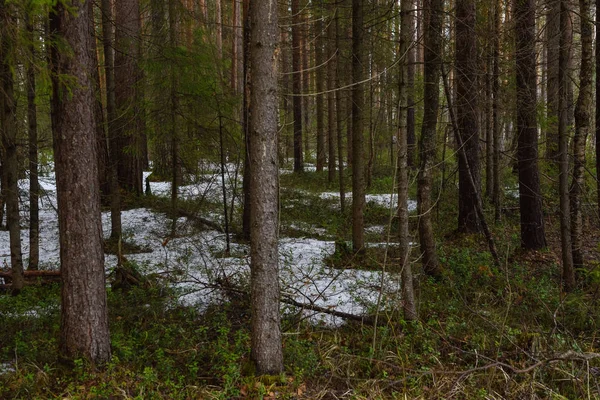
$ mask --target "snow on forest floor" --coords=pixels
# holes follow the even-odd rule
[[[125,240],[145,248],[147,252],[127,255],[128,260],[135,262],[143,273],[175,273],[179,278],[174,286],[181,290],[180,302],[204,308],[210,304],[222,300],[222,294],[214,289],[214,283],[218,280],[234,283],[247,283],[249,279],[249,246],[232,242],[230,257],[222,257],[225,246],[225,235],[216,231],[199,231],[184,217],[177,221],[179,235],[165,242],[169,235],[171,220],[164,214],[145,208],[122,211],[123,236]],[[382,279],[380,272],[351,269],[334,269],[325,265],[324,258],[334,253],[335,245],[333,241],[310,238],[291,238],[281,237],[280,242],[280,274],[283,293],[299,302],[359,315],[373,309],[376,303]],[[40,183],[44,192],[40,200],[40,268],[53,269],[59,268],[59,250],[56,190],[54,172],[40,176]],[[209,174],[203,174],[196,184],[181,187],[181,197],[190,199],[199,197],[218,202],[222,197],[221,175],[214,170]],[[28,252],[28,180],[21,180],[19,184],[22,209],[22,250],[26,266]],[[0,260],[4,269],[10,265],[9,235],[7,231],[0,231]],[[307,317],[314,323],[337,325],[343,322],[340,318],[325,314],[305,311]],[[399,294],[399,281],[388,276],[383,282],[384,302]],[[152,193],[159,196],[170,196],[170,182],[150,182]],[[391,195],[368,195],[367,200],[389,208]],[[108,237],[110,230],[110,212],[102,212],[104,236]],[[107,254],[105,258],[107,273],[116,265],[116,256]],[[227,179],[229,199],[233,191],[232,184],[239,181],[242,177]],[[326,192],[321,194],[321,198],[332,198],[339,194]],[[412,203],[408,206],[411,210],[416,207]],[[372,243],[372,247],[383,245]]]

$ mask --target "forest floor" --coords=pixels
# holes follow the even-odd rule
[[[215,165],[205,164],[195,179],[180,189],[181,207],[173,236],[169,207],[170,183],[150,182],[152,196],[128,200],[128,209],[122,212],[125,248],[136,248],[136,253],[125,254],[128,264],[145,277],[144,284],[125,291],[108,288],[113,359],[106,369],[96,372],[82,361],[69,368],[57,361],[59,290],[57,285],[31,285],[18,297],[0,296],[0,315],[6,328],[0,334],[0,398],[340,398],[480,398],[485,399],[546,398],[600,398],[600,359],[598,337],[600,277],[597,224],[588,221],[585,245],[590,267],[580,273],[582,288],[571,294],[561,293],[556,220],[547,217],[549,250],[532,253],[519,252],[518,215],[509,214],[517,199],[506,198],[506,218],[493,229],[505,265],[495,268],[482,237],[457,235],[454,230],[456,188],[447,187],[434,211],[444,277],[436,283],[423,275],[419,267],[417,250],[413,252],[420,322],[406,323],[397,311],[401,302],[394,239],[393,183],[387,171],[375,176],[368,195],[366,212],[368,249],[364,257],[348,257],[350,222],[349,211],[340,212],[339,195],[324,173],[309,172],[299,175],[281,172],[280,264],[283,299],[307,305],[303,308],[282,303],[286,374],[278,377],[254,377],[249,356],[249,247],[238,239],[241,181],[232,167],[225,178],[228,209],[232,222],[230,250],[222,229],[224,225],[221,175]],[[49,168],[41,179],[43,190],[40,219],[42,268],[58,269],[59,259],[54,174]],[[377,327],[317,311],[321,310],[345,312],[357,316],[379,316]],[[8,232],[0,231],[0,257],[9,264]],[[113,281],[117,255],[105,254],[108,282]],[[110,213],[103,212],[104,235],[110,235]],[[22,181],[21,199],[27,204],[27,180]],[[28,232],[23,230],[23,254],[28,254]],[[23,226],[27,226],[28,209],[22,208]]]

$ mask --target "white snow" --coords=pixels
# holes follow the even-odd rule
[[[171,220],[166,215],[144,208],[122,211],[123,234],[126,240],[148,249],[143,253],[126,255],[127,259],[136,263],[144,273],[173,274],[179,278],[173,285],[181,291],[180,302],[202,308],[222,299],[222,294],[214,288],[216,279],[227,279],[230,283],[241,284],[249,281],[249,246],[231,243],[231,252],[234,256],[222,257],[226,242],[224,234],[214,231],[198,231],[186,218],[180,218],[177,222],[178,237],[169,238]],[[332,269],[324,264],[323,259],[334,252],[334,242],[308,238],[296,239],[283,237],[280,241],[280,275],[282,292],[297,301],[360,315],[373,310],[381,285],[381,273],[369,271]],[[59,267],[58,231],[55,177],[53,172],[39,179],[45,194],[40,198],[40,262],[42,268],[55,269]],[[217,168],[209,174],[203,174],[196,184],[181,186],[181,198],[191,198],[204,197],[213,201],[222,201],[221,176]],[[23,180],[19,182],[21,192],[22,210],[22,245],[25,262],[28,251],[28,212],[27,207],[28,181]],[[0,231],[0,262],[5,268],[10,264],[9,236],[7,231]],[[344,321],[330,315],[304,310],[305,315],[314,323],[337,325]],[[399,293],[399,283],[397,278],[387,275],[383,289],[387,299],[391,299]],[[170,184],[166,182],[151,182],[152,194],[170,196]],[[325,234],[327,230],[299,222],[291,226],[310,233]],[[391,195],[368,195],[367,200],[388,207],[391,199]],[[102,217],[104,236],[108,236],[110,232],[110,214],[104,211]],[[115,266],[117,258],[113,255],[105,255],[107,273]],[[232,191],[233,179],[226,178],[229,202]],[[335,193],[321,193],[322,198],[333,198],[340,195]],[[212,213],[204,216],[218,222],[218,215]],[[373,227],[373,232],[379,232],[381,227]],[[409,208],[414,209],[414,201]]]

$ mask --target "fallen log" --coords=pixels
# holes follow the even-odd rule
[[[60,271],[38,270],[28,270],[24,272],[24,278],[49,277],[60,277],[61,274]],[[0,278],[7,278],[12,279],[12,272],[8,271],[0,271]]]

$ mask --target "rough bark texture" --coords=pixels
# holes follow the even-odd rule
[[[421,138],[419,143],[420,165],[418,176],[417,201],[419,237],[424,272],[431,276],[441,276],[441,269],[436,252],[436,248],[431,217],[432,205],[431,196],[433,176],[433,167],[435,159],[435,149],[437,118],[439,103],[439,90],[441,39],[443,0],[424,0],[425,16],[429,23],[425,25],[424,60],[424,111]]]
[[[521,246],[525,249],[537,249],[545,247],[546,243],[540,189],[538,162],[537,109],[535,54],[535,0],[516,0],[514,4],[513,16],[516,29],[516,39],[515,58],[516,62],[517,116],[519,188],[521,230]]]
[[[457,142],[463,142],[468,167],[461,156],[458,161],[459,173],[458,231],[468,233],[478,232],[482,229],[477,216],[476,207],[477,191],[480,191],[481,181],[479,147],[478,107],[477,94],[478,90],[477,79],[478,71],[475,23],[476,14],[474,0],[456,0],[456,62],[455,66],[456,74],[456,109],[458,133],[461,137]],[[469,173],[473,176],[477,188],[471,188]]]
[[[282,339],[280,330],[278,256],[278,200],[279,182],[278,178],[277,111],[277,65],[278,29],[277,2],[273,0],[266,0],[253,3],[252,13],[251,58],[252,67],[250,135],[251,147],[251,181],[252,222],[251,239],[252,340],[251,354],[258,374],[277,374],[283,371]]]
[[[563,30],[567,24],[567,19],[570,18],[568,6],[565,0],[560,0],[561,7],[560,12],[560,26],[561,30],[560,37],[559,53],[558,96],[558,151],[557,158],[559,169],[560,224],[563,276],[563,280],[565,288],[571,288],[574,283],[574,273],[571,240],[569,195],[568,179],[569,175],[568,132],[568,103],[567,93],[568,89],[567,78],[567,60],[568,54],[566,50],[566,41],[568,40],[567,31]]]
[[[299,0],[291,0],[292,24],[292,75],[293,105],[293,128],[294,132],[293,136],[294,148],[294,172],[302,172],[304,169],[302,133],[302,97],[299,95],[302,93],[301,52],[301,34],[300,30],[301,18]]]
[[[28,137],[29,188],[30,193],[29,200],[29,214],[30,218],[29,227],[29,255],[28,270],[37,270],[39,265],[39,195],[40,189],[38,177],[38,148],[37,121],[36,92],[35,69],[34,65],[35,59],[35,38],[33,20],[33,15],[29,8],[26,18],[26,27],[29,41],[28,50],[30,59],[27,66],[26,77],[27,103]]]
[[[352,78],[353,82],[352,93],[352,213],[352,234],[353,250],[356,252],[364,250],[364,225],[365,191],[364,134],[363,130],[364,108],[364,81],[366,62],[364,44],[364,28],[363,23],[364,11],[363,0],[352,0]]]
[[[11,267],[13,278],[12,290],[15,295],[23,288],[23,266],[20,233],[20,223],[18,189],[18,169],[16,100],[14,92],[14,83],[13,70],[17,66],[9,64],[15,61],[16,22],[11,5],[0,0],[0,133],[3,151],[3,167],[4,179],[2,188],[6,209],[7,230],[9,230]]]
[[[243,35],[243,30],[241,16],[242,0],[232,0],[233,8],[232,16],[233,20],[232,49],[231,81],[231,86],[235,94],[239,94],[241,92],[243,84],[243,51],[242,47]]]
[[[62,355],[69,359],[84,357],[96,365],[109,361],[111,355],[107,312],[99,189],[97,164],[89,161],[95,159],[97,148],[93,115],[93,97],[89,72],[93,62],[90,57],[89,12],[88,3],[73,2],[68,4],[59,3],[51,16],[50,28],[54,37],[54,44],[58,39],[71,49],[72,54],[66,54],[54,45],[51,50],[51,62],[53,75],[52,120],[59,217],[61,273],[62,274],[60,348]],[[65,75],[71,76],[76,82],[68,88],[57,77]]]
[[[116,134],[116,153],[118,157],[117,164],[119,180],[122,189],[139,195],[143,193],[142,173],[143,165],[142,134],[140,130],[141,110],[140,85],[141,71],[138,65],[140,58],[139,40],[141,31],[141,25],[139,7],[139,0],[120,0],[115,2],[115,58],[114,62],[115,96],[117,111],[117,120],[115,124]]]
[[[397,158],[398,212],[398,224],[399,256],[402,281],[402,288],[403,310],[405,320],[416,320],[417,318],[410,254],[408,199],[409,180],[408,173],[408,146],[407,115],[408,97],[407,99],[408,63],[408,49],[412,46],[411,39],[410,15],[411,0],[401,0],[401,33],[399,47],[399,54],[404,57],[400,63],[399,86],[398,90],[399,102],[399,124],[397,146]]]
[[[595,99],[595,154],[596,158],[595,162],[596,168],[596,185],[597,193],[598,213],[600,216],[600,79],[596,79],[595,88],[596,86]],[[596,0],[596,39],[595,56],[596,72],[600,71],[600,46],[597,44],[600,43],[600,0]]]
[[[115,96],[114,62],[113,33],[112,27],[113,23],[111,0],[102,0],[101,4],[102,12],[103,42],[105,73],[106,102],[107,120],[108,152],[108,165],[110,177],[110,196],[111,218],[111,238],[116,239],[120,238],[122,233],[121,212],[121,195],[119,187],[118,172],[118,157],[117,152],[118,144],[116,127],[117,119],[117,112]]]
[[[573,259],[575,269],[582,268],[584,264],[584,259],[582,246],[583,234],[582,199],[582,192],[584,188],[585,158],[585,144],[591,130],[592,88],[593,66],[592,23],[590,19],[590,0],[580,0],[581,46],[581,60],[579,86],[579,95],[575,110],[575,135],[573,139],[573,178],[570,190],[571,224],[571,239]]]

